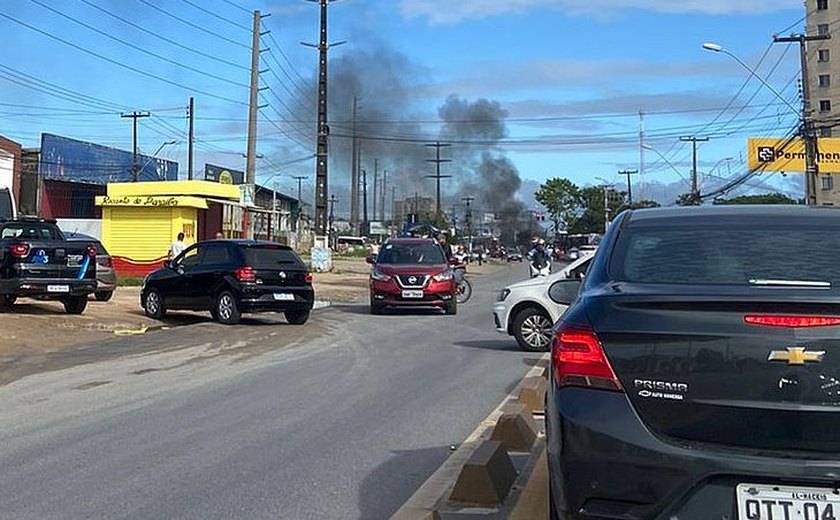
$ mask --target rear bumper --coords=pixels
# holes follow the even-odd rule
[[[672,444],[662,440],[650,432],[635,413],[625,394],[572,388],[555,391],[552,383],[549,388],[547,414],[549,472],[555,507],[570,519],[619,518],[629,519],[668,518],[678,517],[682,520],[738,518],[735,489],[739,483],[834,487],[840,479],[840,460],[764,457],[734,449],[721,450],[705,447]]]
[[[24,297],[42,297],[52,299],[59,299],[63,296],[69,295],[73,296],[86,295],[95,292],[97,288],[97,282],[92,279],[86,279],[82,280],[74,279],[49,279],[27,278],[16,278],[18,279],[0,280],[0,294],[6,294]],[[57,292],[49,291],[49,286],[66,286],[69,291],[63,292]]]
[[[311,310],[314,305],[314,291],[312,286],[291,288],[271,287],[250,288],[240,292],[238,304],[241,311],[246,313],[267,312],[280,312],[290,310],[298,311]],[[290,295],[294,296],[294,300],[277,299],[276,295]]]

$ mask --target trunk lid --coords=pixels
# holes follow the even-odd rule
[[[65,279],[76,279],[95,278],[95,259],[88,256],[87,246],[84,242],[62,241],[36,241],[16,241],[10,242],[11,247],[16,244],[29,247],[27,254],[21,257],[15,257],[7,252],[7,257],[11,259],[19,277],[24,278]]]

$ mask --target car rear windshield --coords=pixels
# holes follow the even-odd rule
[[[840,263],[837,256],[840,251],[840,228],[810,227],[799,225],[777,225],[752,221],[748,223],[715,225],[658,227],[647,226],[629,227],[622,233],[610,263],[613,277],[617,280],[640,283],[688,284],[754,284],[758,281],[829,282],[835,288],[840,288]]]
[[[264,247],[248,247],[245,251],[245,256],[246,264],[256,269],[285,268],[293,267],[302,269],[306,267],[295,252],[288,249],[269,246]]]
[[[0,239],[19,238],[26,240],[61,240],[64,238],[56,226],[35,222],[31,223],[23,222],[5,223],[0,229]]]
[[[439,245],[432,243],[421,243],[417,244],[386,244],[383,248],[378,257],[377,262],[384,264],[401,264],[438,265],[446,263],[442,249]]]

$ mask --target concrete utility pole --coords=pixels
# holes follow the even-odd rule
[[[680,138],[680,140],[686,142],[691,142],[693,151],[693,162],[691,178],[690,198],[692,204],[699,204],[700,200],[698,186],[697,155],[697,143],[710,141],[708,137],[685,136]]]
[[[335,194],[331,194],[329,201],[328,231],[330,238],[331,243],[332,239],[334,224],[334,208],[335,204],[338,200]]]
[[[137,182],[139,177],[138,148],[138,119],[141,118],[150,117],[150,112],[145,112],[135,111],[131,113],[124,113],[119,116],[122,118],[129,118],[133,119],[133,150],[132,173],[132,181]]]
[[[645,197],[644,188],[645,158],[644,129],[644,113],[641,109],[639,112],[640,123],[639,130],[639,181],[641,194],[640,195],[641,199]]]
[[[610,221],[609,218],[609,192],[610,186],[605,185],[603,186],[604,192],[604,203],[605,207],[604,212],[605,224],[604,231],[605,235],[607,233]]]
[[[358,150],[358,140],[356,134],[356,125],[358,105],[358,97],[354,96],[352,107],[352,120],[351,161],[350,220],[353,231],[358,235],[359,233],[359,190],[360,181],[359,177]]]
[[[632,206],[633,202],[631,182],[631,175],[637,174],[639,172],[636,170],[622,170],[618,172],[621,175],[627,175],[628,201],[628,206]]]
[[[194,98],[190,96],[188,109],[189,115],[189,126],[188,137],[189,141],[188,146],[188,180],[193,180],[194,162]]]
[[[317,49],[319,53],[317,117],[316,166],[315,193],[315,231],[322,236],[327,234],[328,152],[328,138],[329,134],[327,92],[328,85],[327,62],[328,47],[340,45],[346,42],[328,43],[328,28],[327,19],[328,5],[332,0],[308,0],[320,4],[320,36],[318,45],[301,42],[303,45]]]
[[[774,37],[774,43],[799,43],[800,47],[802,99],[801,132],[805,147],[806,174],[805,178],[806,204],[811,205],[817,205],[816,188],[818,172],[817,155],[817,138],[814,129],[810,97],[810,86],[807,61],[807,42],[826,40],[830,39],[830,34],[809,36],[802,34],[793,34],[788,37]]]
[[[396,187],[392,187],[391,197],[392,219],[392,224],[397,224],[396,221]]]
[[[380,213],[380,221],[384,223],[386,218],[386,209],[387,186],[387,170],[383,170],[383,175],[381,187],[380,192],[381,196]]]
[[[469,252],[472,252],[472,222],[471,203],[476,199],[473,197],[464,197],[460,199],[465,205],[465,216],[468,238]]]
[[[369,230],[368,212],[367,193],[367,174],[365,169],[361,169],[362,183],[362,196],[363,200],[362,204],[363,210],[363,218],[360,235],[367,235]]]
[[[452,144],[437,142],[425,145],[427,147],[434,147],[436,150],[436,154],[435,159],[427,159],[427,162],[431,162],[436,164],[436,175],[427,175],[426,178],[432,178],[436,180],[436,216],[441,215],[441,196],[440,183],[441,179],[453,177],[450,175],[441,175],[440,168],[441,163],[451,162],[451,159],[441,159],[440,154],[441,147],[448,147]]]
[[[296,180],[298,184],[297,198],[300,205],[304,204],[303,203],[301,199],[302,193],[302,181],[308,178],[307,176],[293,176],[292,179]]]
[[[260,26],[262,18],[260,11],[256,10],[253,14],[250,81],[249,111],[246,156],[246,163],[245,182],[248,200],[253,201],[255,196],[255,171],[257,154],[256,150],[257,142],[257,120],[259,107],[258,102],[260,63]],[[252,234],[251,223],[249,218],[245,230],[246,236],[250,238]]]
[[[378,190],[378,185],[379,181],[378,178],[378,168],[379,164],[378,162],[378,158],[374,158],[374,163],[373,191],[372,199],[373,197],[373,204],[372,211],[373,219],[376,220],[377,218]]]

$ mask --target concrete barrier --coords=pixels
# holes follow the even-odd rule
[[[511,452],[530,452],[531,449],[537,437],[537,426],[530,411],[526,409],[524,405],[517,404],[505,407],[505,412],[498,420],[491,435],[491,440],[501,442],[506,451]]]
[[[520,403],[531,413],[544,413],[545,397],[547,386],[546,378],[541,377],[530,377],[524,380],[519,392],[518,399]]]
[[[437,511],[425,509],[403,508],[391,517],[390,520],[440,520],[440,516]]]
[[[517,477],[517,472],[507,452],[500,441],[485,441],[474,451],[461,470],[451,495],[450,499],[455,502],[485,506],[496,506],[503,503]]]

